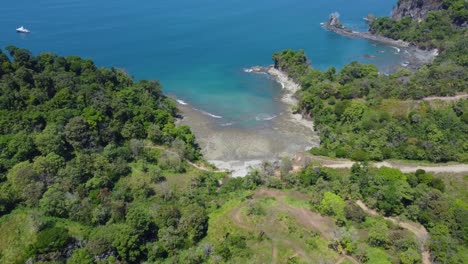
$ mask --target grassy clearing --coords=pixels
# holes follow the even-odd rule
[[[455,199],[459,199],[463,201],[468,201],[468,174],[441,173],[437,173],[439,174],[433,174],[437,177],[440,178],[444,181],[446,189],[445,193],[449,195],[451,197]]]
[[[286,196],[285,195],[284,202],[287,204],[293,207],[300,208],[311,209],[311,207],[310,203],[306,200],[297,198],[296,196],[290,194]]]
[[[232,199],[224,204],[223,206],[209,215],[209,225],[208,234],[206,238],[205,237],[206,242],[210,242],[215,244],[223,239],[226,233],[244,235],[249,235],[249,232],[235,225],[230,216],[233,210],[245,202],[245,198],[250,192],[246,192],[241,194],[239,194],[239,199]]]
[[[0,219],[0,263],[10,264],[11,263],[24,263],[27,258],[27,248],[35,243],[36,239],[36,229],[33,224],[33,222],[27,210],[23,209],[19,209]]]
[[[45,217],[35,211],[26,209],[17,209],[8,215],[0,218],[0,263],[4,264],[15,263],[23,263],[27,260],[29,248],[36,242],[39,225],[39,223],[43,223],[54,222],[56,227],[62,227],[67,229],[70,236],[77,238],[85,238],[89,236],[90,228],[69,220],[50,217]]]
[[[222,207],[210,215],[209,230],[206,240],[215,245],[224,239],[226,233],[246,236],[248,249],[255,254],[250,254],[248,259],[236,258],[230,263],[286,263],[291,260],[295,263],[318,263],[322,261],[336,261],[339,255],[328,247],[329,241],[320,235],[318,231],[306,224],[308,215],[303,213],[309,211],[310,206],[305,196],[295,191],[283,191],[267,189],[261,189],[253,194],[251,199],[233,199],[229,201]]]

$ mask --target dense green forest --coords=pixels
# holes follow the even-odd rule
[[[0,51],[0,216],[8,214],[13,210],[28,219],[17,224],[31,224],[28,229],[21,226],[9,231],[18,231],[15,243],[23,242],[30,247],[25,251],[12,253],[16,263],[23,261],[29,256],[40,256],[37,260],[61,260],[69,250],[81,244],[64,228],[73,224],[55,219],[66,219],[90,227],[104,226],[107,222],[113,224],[97,230],[94,249],[100,252],[95,255],[110,254],[107,247],[111,245],[122,259],[135,260],[142,258],[140,250],[149,236],[155,236],[158,231],[169,236],[178,230],[169,229],[170,223],[161,224],[159,229],[154,228],[147,212],[140,209],[147,196],[155,194],[152,185],[164,180],[163,172],[184,173],[186,159],[195,161],[200,158],[199,149],[189,128],[185,126],[175,126],[174,121],[178,114],[175,102],[163,95],[159,83],[155,81],[143,81],[135,82],[121,70],[96,67],[92,61],[74,57],[60,57],[50,53],[33,56],[29,51],[10,46],[6,48],[8,55]],[[202,208],[186,203],[183,208],[161,207],[159,214],[177,214],[185,221],[186,236],[196,240],[197,232],[203,233],[203,223],[206,219]],[[140,169],[149,179],[129,183],[129,176]],[[22,232],[36,232],[35,239],[20,242]],[[12,255],[0,250],[0,263],[10,262]],[[148,144],[166,146],[167,151],[148,148]],[[201,227],[193,226],[189,221],[202,221]],[[88,256],[83,251],[77,250],[78,256]],[[1,243],[7,243],[3,233]],[[180,243],[185,243],[181,232]],[[0,221],[9,221],[7,216]],[[191,228],[202,228],[197,231]]]
[[[291,161],[285,158],[279,166],[267,163],[244,178],[226,178],[226,174],[205,172],[194,168],[188,161],[201,162],[199,151],[189,127],[174,125],[178,113],[173,101],[162,94],[160,84],[152,81],[135,82],[125,73],[116,69],[97,68],[91,61],[73,57],[60,57],[49,53],[33,56],[26,50],[8,46],[8,55],[2,53],[0,93],[1,111],[0,238],[0,263],[161,263],[267,263],[276,261],[288,263],[335,262],[342,256],[364,263],[421,263],[421,249],[429,250],[435,260],[441,263],[461,263],[466,259],[468,206],[460,197],[466,196],[463,180],[454,184],[423,171],[411,175],[387,168],[375,169],[365,163],[357,164],[350,170],[323,169],[313,164],[293,174]],[[398,216],[422,223],[432,236],[428,241],[379,216],[370,215],[356,205],[357,198],[386,216]],[[309,71],[304,53],[287,53],[298,55],[292,64],[277,60],[279,67],[298,74]],[[322,74],[345,80],[347,71],[356,68],[377,75],[372,66],[353,64],[339,75],[331,71]],[[350,118],[355,116],[348,110],[346,116]],[[455,112],[454,117],[464,116]]]
[[[442,0],[442,10],[435,10],[429,12],[426,19],[422,21],[413,20],[408,16],[398,21],[388,17],[381,17],[374,20],[370,23],[370,32],[394,39],[401,39],[417,45],[422,48],[437,48],[443,50],[454,48],[459,51],[461,56],[456,61],[461,65],[467,66],[468,61],[467,46],[466,42],[467,32],[466,26],[468,23],[468,2],[464,0]]]
[[[300,100],[297,110],[313,118],[321,139],[321,147],[313,153],[330,156],[352,158],[356,160],[373,160],[394,159],[427,160],[434,162],[456,161],[463,162],[468,161],[468,100],[462,100],[452,103],[421,101],[426,96],[447,96],[468,92],[468,30],[459,26],[467,23],[467,2],[462,0],[446,0],[443,5],[443,9],[430,12],[423,22],[414,21],[407,17],[397,21],[387,17],[375,19],[370,26],[371,32],[397,39],[402,39],[424,48],[439,48],[440,54],[433,63],[426,65],[414,72],[402,68],[388,76],[380,74],[375,66],[362,64],[355,62],[347,65],[339,72],[333,67],[324,72],[312,69],[303,51],[286,50],[275,54],[273,58],[276,68],[283,70],[291,77],[302,85],[302,89],[298,95]]]
[[[403,69],[387,76],[380,74],[375,66],[352,62],[340,71],[333,68],[323,72],[312,69],[304,52],[288,50],[274,54],[275,67],[284,71],[302,85],[297,111],[312,117],[321,138],[321,146],[312,153],[337,157],[347,157],[361,161],[350,169],[334,170],[312,163],[294,172],[292,161],[287,158],[276,164],[265,163],[244,178],[229,178],[227,174],[210,172],[204,162],[194,136],[188,127],[175,124],[179,114],[175,102],[164,95],[158,81],[135,81],[122,70],[96,67],[91,60],[45,53],[35,56],[26,50],[10,46],[0,53],[0,263],[301,263],[390,263],[414,264],[422,262],[421,250],[429,252],[434,263],[465,263],[468,258],[468,212],[466,175],[433,175],[421,170],[405,174],[396,169],[371,167],[366,161],[392,158],[436,161],[468,161],[468,99],[446,102],[419,100],[427,96],[466,93],[468,88],[466,29],[460,28],[466,19],[466,6],[460,9],[460,1],[446,1],[442,11],[434,12],[422,23],[394,21],[380,18],[371,27],[381,34],[410,41],[422,47],[438,47],[442,53],[435,61],[415,72]],[[423,224],[430,237],[400,226],[396,218]],[[370,213],[359,206],[358,200],[378,211]],[[392,27],[403,27],[407,32]]]
[[[356,160],[373,160],[394,159],[427,160],[435,162],[455,161],[468,162],[468,100],[464,99],[457,102],[436,102],[411,100],[412,96],[418,98],[430,95],[448,95],[468,91],[468,70],[462,67],[458,77],[444,74],[433,75],[432,87],[424,85],[432,71],[443,69],[447,65],[435,63],[425,67],[414,73],[403,68],[388,76],[380,75],[376,67],[355,62],[347,65],[338,73],[333,67],[323,73],[309,67],[304,53],[287,50],[273,55],[276,67],[285,71],[302,84],[302,88],[298,95],[300,99],[297,110],[312,117],[321,139],[321,148],[314,150],[316,154],[352,158]]]

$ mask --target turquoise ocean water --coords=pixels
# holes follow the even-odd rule
[[[396,0],[329,0],[325,1],[295,0],[232,0],[228,1],[210,0],[139,0],[135,1],[113,0],[44,0],[38,1],[17,0],[2,2],[0,16],[0,46],[14,45],[29,49],[35,54],[46,51],[51,51],[60,55],[77,55],[92,59],[100,66],[113,66],[124,69],[137,79],[158,79],[162,82],[164,91],[196,108],[222,118],[213,118],[220,124],[232,123],[236,124],[260,122],[278,114],[283,109],[278,100],[280,96],[280,86],[265,76],[244,73],[243,68],[258,65],[270,65],[273,52],[287,48],[304,49],[311,60],[314,68],[325,69],[332,66],[340,67],[354,60],[377,64],[382,70],[399,63],[401,58],[393,53],[394,49],[363,40],[346,38],[322,29],[319,22],[325,22],[331,12],[338,11],[344,23],[358,30],[366,30],[366,25],[362,18],[370,13],[381,16],[389,14]],[[23,25],[33,32],[27,35],[17,34],[14,29]],[[364,58],[366,54],[378,56],[371,60]]]

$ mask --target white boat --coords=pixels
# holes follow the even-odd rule
[[[19,33],[30,33],[30,30],[27,29],[22,26],[18,28],[15,30]]]

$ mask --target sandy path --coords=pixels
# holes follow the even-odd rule
[[[426,244],[429,239],[429,234],[425,227],[417,223],[406,221],[401,221],[401,219],[394,217],[384,217],[384,219],[388,220],[397,225],[413,233],[421,244],[421,250],[422,260],[423,264],[431,264],[430,256],[430,252],[426,248]],[[357,200],[356,203],[363,211],[372,216],[378,216],[379,214],[378,212],[368,207],[361,200]]]
[[[190,161],[191,160],[185,159],[186,162],[191,166],[199,170],[207,172],[222,173],[226,173],[230,171],[222,170],[216,170],[209,168],[208,168],[203,165],[199,165]],[[160,146],[145,146],[145,148],[150,148],[157,149],[169,152],[170,153],[176,154],[179,155],[177,153],[167,148]]]

